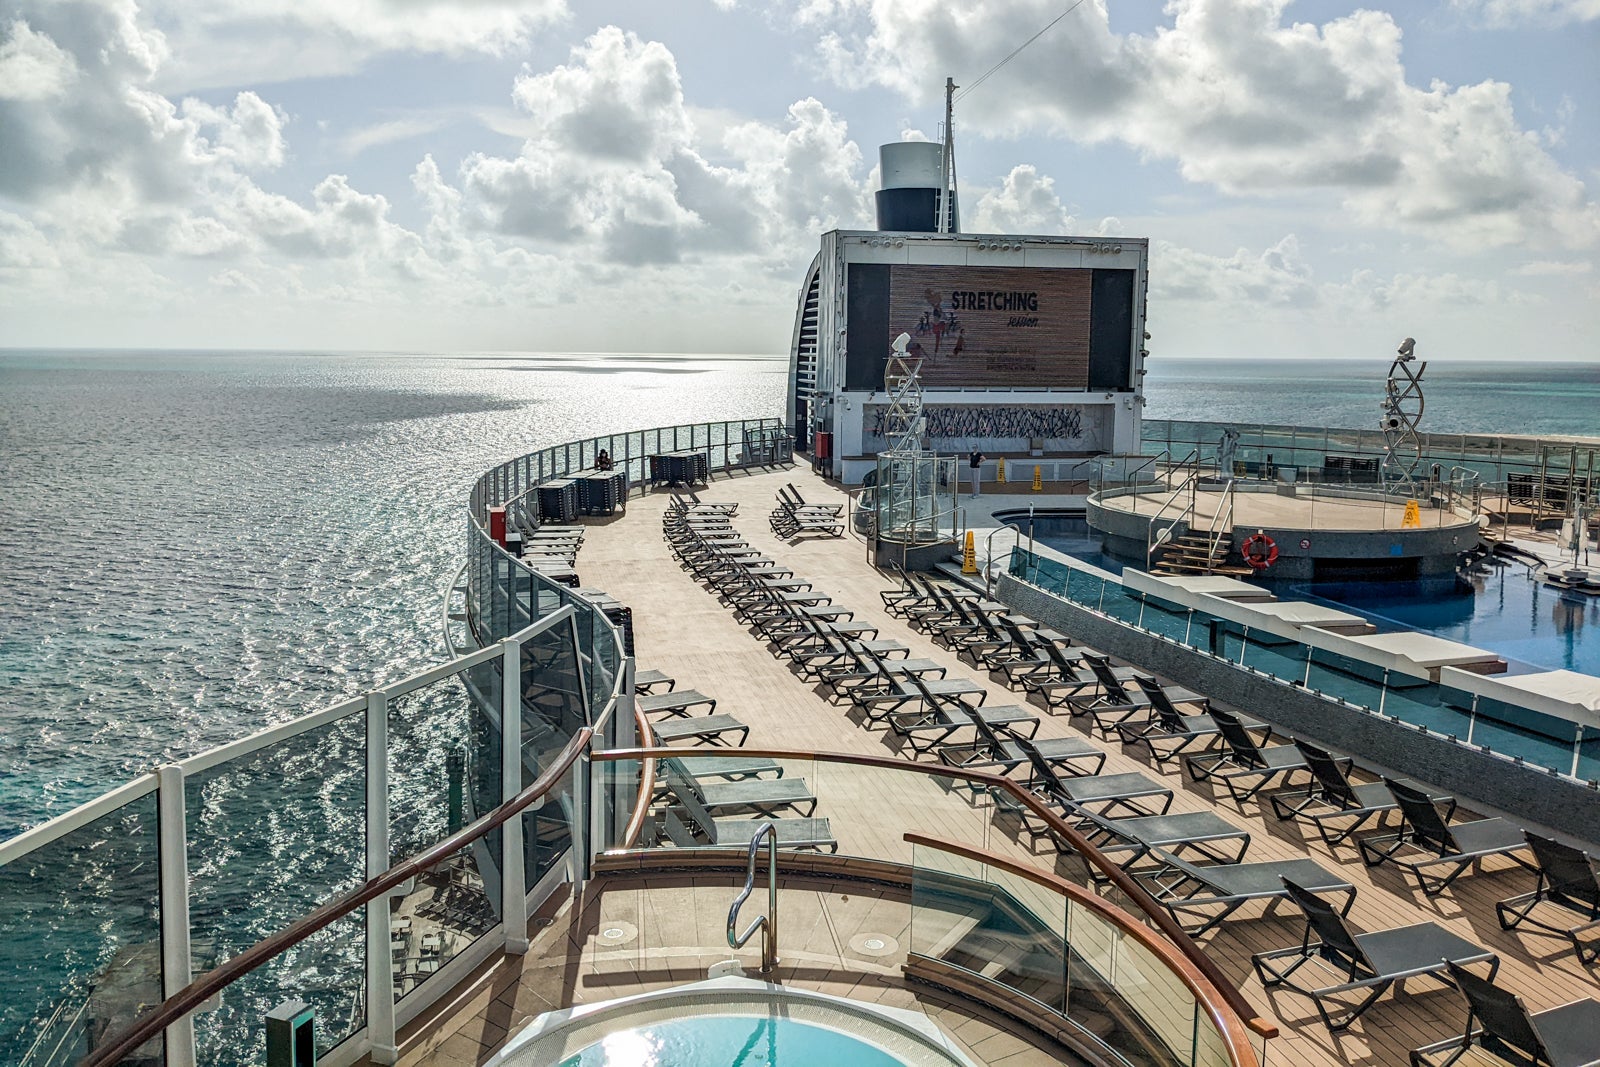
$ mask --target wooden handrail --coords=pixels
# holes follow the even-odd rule
[[[1180,978],[1204,1009],[1229,1051],[1231,1063],[1240,1067],[1259,1067],[1260,1062],[1247,1034],[1242,1031],[1248,1024],[1226,1003],[1224,991],[1215,987],[1183,951],[1141,923],[1131,920],[1127,913],[1084,888],[1060,876],[987,850],[914,832],[906,832],[903,839],[908,843],[932,848],[998,868],[1065,896],[1074,903],[1096,912],[1098,916],[1138,942],[1163,962],[1169,970]]]
[[[758,757],[845,764],[965,780],[1002,790],[1035,815],[1132,901],[1218,992],[1251,1031],[1266,1039],[1278,1036],[1277,1024],[1259,1014],[1233,983],[1168,913],[1131,876],[1101,853],[1087,838],[1016,782],[1004,776],[969,769],[916,763],[887,757],[845,753],[829,753],[766,748],[687,747],[677,746],[667,749],[628,749],[591,753],[594,762],[654,759],[687,755],[725,758]]]
[[[657,763],[654,759],[646,759],[642,763],[639,793],[634,809],[623,835],[621,848],[633,848],[642,830],[654,792]],[[635,698],[634,707],[637,735],[642,738],[650,738],[651,730],[649,721]]]
[[[548,793],[584,753],[594,732],[587,727],[581,728],[561,751],[555,763],[516,796],[454,834],[314,910],[296,922],[209,971],[161,1003],[110,1042],[97,1048],[80,1063],[80,1067],[109,1067],[201,1005],[205,1001],[268,960],[431,867],[500,826]]]

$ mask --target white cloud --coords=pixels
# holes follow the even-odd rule
[[[210,86],[256,85],[302,77],[348,74],[376,55],[393,52],[454,55],[514,55],[528,48],[536,33],[568,16],[565,0],[295,0],[145,0],[149,19],[172,40],[177,61],[163,74],[164,88],[184,90]]]
[[[1600,0],[1451,0],[1452,6],[1474,20],[1491,27],[1503,27],[1529,25],[1554,27],[1600,19]]]
[[[346,134],[340,141],[341,152],[346,156],[353,157],[372,148],[430,134],[444,127],[448,121],[448,117],[441,114],[421,114],[392,119],[362,127]]]
[[[606,26],[573,51],[569,62],[548,72],[519,76],[512,95],[533,124],[519,155],[510,159],[478,153],[464,161],[461,174],[465,219],[479,227],[518,238],[564,246],[587,254],[590,263],[659,264],[731,254],[753,255],[767,262],[790,263],[816,229],[865,220],[866,192],[858,174],[862,160],[843,123],[816,100],[803,100],[790,107],[785,129],[748,121],[725,126],[716,149],[702,144],[685,102],[675,58],[664,46]],[[709,162],[712,153],[727,164]]]
[[[32,30],[28,23],[19,18],[12,21],[0,41],[0,100],[37,101],[59,96],[64,92],[76,74],[76,66],[71,57],[48,37]]]
[[[1019,164],[1007,175],[1001,187],[984,191],[979,197],[975,209],[963,223],[963,230],[980,233],[1068,234],[1074,230],[1076,223],[1056,193],[1053,178],[1039,174],[1032,164]]]
[[[1517,276],[1528,277],[1555,277],[1588,275],[1593,269],[1593,264],[1588,261],[1561,261],[1539,260],[1526,263],[1513,269],[1510,273]]]
[[[1093,142],[1124,142],[1149,157],[1173,159],[1183,177],[1234,194],[1253,196],[1305,189],[1331,189],[1354,219],[1366,225],[1398,226],[1469,245],[1505,245],[1532,236],[1552,236],[1579,247],[1600,242],[1600,210],[1586,188],[1547,153],[1538,135],[1520,128],[1510,102],[1510,86],[1492,81],[1461,87],[1407,84],[1398,25],[1385,13],[1362,9],[1320,25],[1285,22],[1286,0],[1173,0],[1166,6],[1172,22],[1149,35],[1111,33],[1104,0],[1089,0],[958,106],[958,130],[1014,136],[1044,132]],[[842,85],[865,79],[923,99],[931,88],[927,70],[985,69],[1060,12],[1055,0],[1029,0],[1001,7],[973,0],[867,0],[859,7],[830,13],[837,24],[822,47]]]
[[[1302,259],[1297,238],[1292,233],[1259,254],[1241,248],[1229,257],[1216,256],[1162,241],[1154,241],[1151,248],[1150,279],[1153,297],[1159,301],[1186,301],[1212,305],[1308,307],[1319,299],[1310,267]]]

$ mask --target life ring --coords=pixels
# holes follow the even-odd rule
[[[1246,563],[1254,569],[1260,571],[1269,567],[1277,560],[1279,553],[1275,542],[1262,531],[1248,537],[1242,544],[1241,553]]]

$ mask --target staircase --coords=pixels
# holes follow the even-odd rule
[[[1230,529],[1214,539],[1211,533],[1192,531],[1176,536],[1159,546],[1159,555],[1152,560],[1151,571],[1156,574],[1175,575],[1220,575],[1244,577],[1254,573],[1232,549],[1232,538]]]

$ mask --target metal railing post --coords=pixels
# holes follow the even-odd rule
[[[729,948],[736,949],[743,947],[758,929],[763,932],[761,974],[771,975],[779,962],[777,951],[778,923],[777,834],[773,823],[767,822],[756,831],[748,846],[747,878],[744,886],[731,905],[728,914],[726,932]],[[768,910],[741,933],[737,930],[737,917],[742,905],[753,891],[757,858],[764,838],[768,854]]]
[[[172,997],[192,981],[192,963],[189,910],[185,790],[185,777],[182,768],[176,765],[158,767],[157,827],[158,839],[160,933],[163,998]],[[194,1067],[196,1061],[193,1015],[189,1014],[164,1030],[166,1067]]]
[[[523,785],[521,681],[521,645],[517,640],[508,639],[500,642],[502,677],[501,712],[501,748],[502,804],[519,794]],[[529,949],[524,836],[524,820],[520,815],[507,821],[502,827],[501,901],[505,936],[505,952],[519,956]]]
[[[378,1064],[392,1064],[398,1060],[391,947],[390,894],[384,894],[365,904],[366,950],[366,1015],[370,1058]],[[367,693],[366,722],[366,878],[378,877],[389,869],[387,742],[388,699],[381,690]]]

